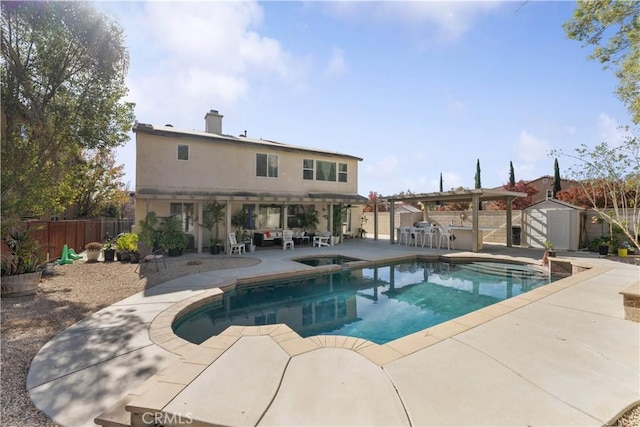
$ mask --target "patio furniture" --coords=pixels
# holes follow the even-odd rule
[[[313,247],[331,246],[329,242],[331,237],[331,233],[328,231],[326,231],[321,235],[314,236],[313,241]]]
[[[146,243],[139,241],[137,247],[138,245],[138,251],[140,254],[140,259],[139,263],[134,271],[139,269],[140,273],[147,268],[149,263],[155,263],[157,272],[159,270],[159,261],[162,260],[164,265],[165,270],[167,268],[166,263],[163,252],[161,249],[154,251],[151,250]]]
[[[410,233],[410,227],[403,226],[398,228],[399,232],[399,238],[398,243],[402,245],[402,240],[404,239],[406,247],[407,246],[409,245]]]
[[[293,231],[291,230],[283,230],[283,239],[282,244],[283,250],[287,250],[285,249],[290,248],[293,250],[295,245],[294,243],[293,236]]]
[[[234,232],[229,233],[230,249],[230,253],[232,256],[235,252],[239,255],[246,253],[245,252],[245,247],[244,243],[238,243]]]
[[[447,246],[447,250],[455,249],[454,242],[455,237],[451,228],[447,227],[439,227],[439,237],[438,250],[443,246],[443,241],[446,241]]]

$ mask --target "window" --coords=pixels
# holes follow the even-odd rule
[[[332,162],[322,161],[316,161],[316,180],[323,181],[336,181],[336,163]]]
[[[551,189],[547,189],[546,192],[546,197],[547,199],[551,199],[554,198],[554,191]]]
[[[176,216],[181,222],[183,227],[183,231],[188,232],[192,232],[194,225],[194,203],[170,203],[170,216]]]
[[[278,205],[260,205],[258,213],[258,229],[274,229],[281,228],[281,220],[282,206]]]
[[[314,161],[311,159],[303,159],[303,179],[306,180],[313,180],[314,172]]]
[[[188,161],[189,159],[189,146],[187,145],[182,144],[178,144],[177,149],[177,159],[179,160],[183,160]]]
[[[269,177],[278,177],[278,156],[270,154],[256,154],[256,176]]]
[[[340,182],[347,182],[347,164],[345,163],[339,163],[338,180]]]

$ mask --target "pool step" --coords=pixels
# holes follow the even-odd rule
[[[480,263],[472,263],[468,264],[461,264],[457,266],[462,270],[470,271],[475,273],[488,274],[505,278],[508,270],[512,272],[514,276],[524,278],[546,278],[549,274],[543,271],[535,269],[530,266],[526,266],[514,264]]]

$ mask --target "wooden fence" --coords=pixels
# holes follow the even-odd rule
[[[32,234],[38,241],[42,248],[42,254],[45,259],[55,259],[61,257],[63,246],[67,244],[68,248],[72,248],[78,253],[83,251],[86,244],[90,242],[105,242],[107,236],[114,237],[123,232],[130,232],[133,224],[133,220],[121,220],[109,218],[103,219],[79,220],[57,221],[30,221],[26,223],[32,226],[37,227],[41,226],[41,229],[34,230]]]

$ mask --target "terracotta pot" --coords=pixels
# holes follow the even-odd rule
[[[9,276],[5,276],[1,278],[1,295],[4,297],[15,297],[36,294],[40,280],[41,279],[42,271],[37,272],[21,274]]]

